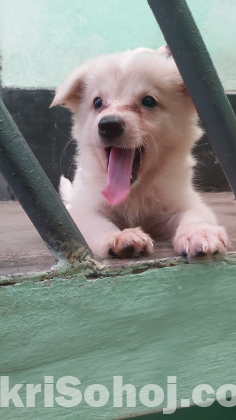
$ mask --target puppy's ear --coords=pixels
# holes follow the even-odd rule
[[[170,56],[173,60],[172,54],[168,46],[169,45],[164,45],[157,49],[156,52],[161,55],[167,57],[165,58],[170,58]],[[181,77],[180,86],[180,91],[190,99],[187,89]],[[179,71],[178,72],[179,74]]]
[[[87,69],[86,66],[81,66],[73,71],[69,76],[56,90],[55,96],[51,105],[50,108],[59,105],[63,105],[69,108],[74,112],[78,105],[79,100],[81,100],[83,93],[85,85],[85,78]]]
[[[166,45],[162,46],[155,51],[159,53],[157,54],[163,55],[167,58],[172,57],[171,51],[170,50],[168,46],[169,45]]]
[[[131,51],[135,53],[144,52],[152,52],[155,50],[148,48],[142,47],[138,47],[140,48],[137,48],[133,50],[127,50],[131,52]]]

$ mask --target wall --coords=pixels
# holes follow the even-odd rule
[[[64,108],[57,107],[49,110],[56,85],[60,84],[71,70],[91,57],[143,46],[154,48],[163,45],[164,39],[148,5],[147,0],[0,0],[0,30],[2,97],[4,102],[38,160],[56,189],[61,174],[73,179],[73,157],[75,152],[74,143],[69,141],[71,128],[70,113]],[[227,92],[236,90],[236,55],[234,47],[236,36],[236,0],[187,0],[189,6],[202,34]],[[196,177],[198,187],[206,191],[223,191],[229,189],[228,183],[205,135],[196,146],[194,153],[200,163]],[[12,195],[0,175],[0,199],[10,199]],[[228,97],[236,111],[236,95],[232,94]]]
[[[2,87],[32,88],[55,88],[73,68],[89,58],[102,54],[143,46],[154,48],[163,44],[163,37],[145,0],[19,0],[0,0],[1,12],[1,44],[2,66]],[[236,38],[236,4],[235,0],[187,0],[190,8],[202,33],[224,85],[225,89],[230,90],[236,89],[236,54],[233,46]]]

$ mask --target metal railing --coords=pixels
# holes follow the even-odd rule
[[[186,3],[184,0],[147,0],[164,35],[188,90],[192,98],[200,117],[204,124],[211,143],[234,193],[236,196],[236,122],[234,114],[225,94],[222,86],[200,34]],[[56,259],[66,258],[75,252],[77,260],[83,262],[87,256],[93,256],[85,240],[70,216],[50,182],[18,129],[1,100],[0,105],[0,169],[24,209]]]
[[[56,259],[67,258],[70,253],[76,252],[78,258],[83,260],[90,252],[85,240],[67,211],[54,188],[20,132],[3,103],[0,99],[0,170],[27,214],[50,250]]]
[[[164,36],[174,58],[189,93],[206,130],[208,137],[222,168],[235,196],[236,196],[236,121],[234,113],[230,104],[226,96],[222,85],[203,40],[185,0],[147,0]]]

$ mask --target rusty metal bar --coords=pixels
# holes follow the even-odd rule
[[[76,252],[78,259],[82,261],[88,254],[92,255],[85,240],[67,211],[49,180],[8,112],[2,101],[0,99],[0,170],[14,192],[19,201],[50,250],[56,259],[66,258],[71,254]]]

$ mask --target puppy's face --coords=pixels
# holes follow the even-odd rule
[[[187,133],[190,142],[195,139],[192,132],[193,125],[196,129],[196,113],[191,101],[186,92],[173,59],[162,52],[141,49],[99,58],[76,70],[58,89],[52,105],[65,103],[75,114],[75,120],[74,135],[79,141],[81,153],[85,149],[96,155],[100,163],[101,170],[109,175],[113,187],[123,190],[116,194],[109,192],[108,196],[104,195],[108,202],[113,205],[119,204],[127,195],[129,188],[128,183],[135,186],[135,182],[141,179],[146,173],[154,170],[161,155],[164,150],[178,146],[180,148],[185,146]],[[124,178],[122,186],[117,186],[118,179]]]

